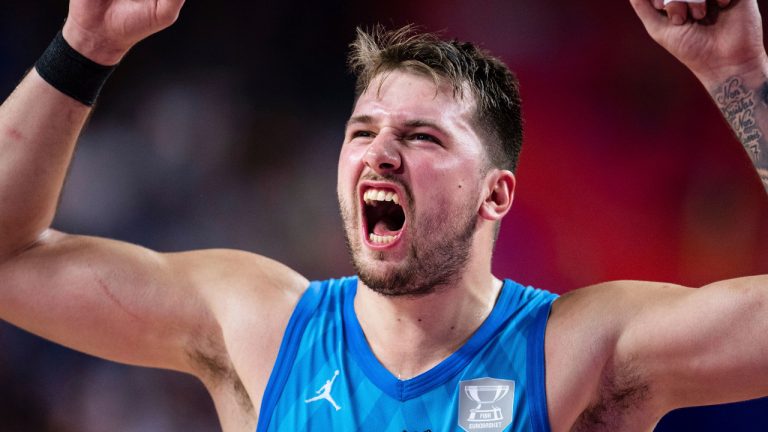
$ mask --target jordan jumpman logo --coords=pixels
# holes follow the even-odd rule
[[[327,400],[335,409],[337,411],[341,409],[336,403],[333,399],[330,393],[334,381],[339,374],[339,370],[336,370],[332,378],[325,383],[322,387],[315,392],[317,396],[305,400],[305,403],[309,403],[320,400]]]

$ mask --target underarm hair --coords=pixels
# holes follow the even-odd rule
[[[605,432],[621,430],[625,421],[631,414],[632,410],[642,409],[650,395],[650,386],[641,373],[639,368],[631,363],[615,367],[603,374],[598,392],[599,392],[597,400],[584,410],[577,420],[572,430],[574,432]]]
[[[225,348],[212,337],[204,337],[201,342],[191,349],[186,352],[188,356],[195,368],[202,373],[205,378],[215,386],[230,386],[241,405],[248,412],[254,412],[254,406],[246,389],[229,358],[225,353]]]

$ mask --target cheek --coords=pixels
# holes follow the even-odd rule
[[[443,160],[430,166],[416,167],[410,172],[417,177],[413,180],[424,186],[422,190],[426,199],[420,203],[429,207],[432,212],[460,211],[465,212],[467,208],[475,206],[479,198],[480,191],[479,186],[481,179],[478,166],[474,161]]]
[[[359,173],[361,159],[358,151],[350,146],[344,145],[340,152],[337,171],[337,192],[340,194],[354,187],[357,176]]]
[[[473,161],[443,158],[411,167],[411,174],[419,177],[420,182],[429,186],[433,195],[443,194],[447,193],[454,194],[466,194],[473,190],[473,186],[479,181],[479,170],[477,164]]]
[[[355,167],[363,164],[363,160],[367,147],[366,145],[346,144],[341,147],[339,158],[339,167],[345,166],[348,167]]]

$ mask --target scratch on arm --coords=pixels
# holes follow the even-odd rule
[[[112,291],[107,283],[99,276],[95,276],[95,280],[98,286],[102,292],[108,299],[122,311],[133,319],[137,321],[141,321],[141,318],[136,314],[128,309],[116,295]]]

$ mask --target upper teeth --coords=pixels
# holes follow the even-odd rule
[[[365,190],[363,197],[365,204],[372,204],[381,201],[391,201],[399,205],[400,200],[398,194],[390,190],[372,189]]]

